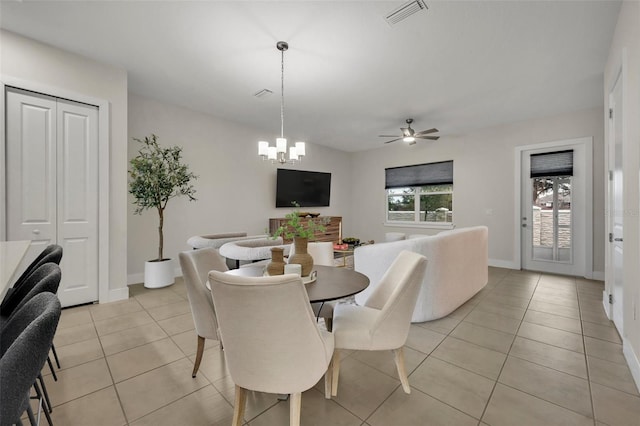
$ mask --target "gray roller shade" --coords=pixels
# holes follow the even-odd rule
[[[565,150],[556,152],[537,154],[532,154],[530,167],[531,171],[531,178],[538,177],[565,176],[573,176],[573,150]]]
[[[453,161],[445,161],[443,162],[431,163],[407,166],[391,168],[385,169],[385,189],[403,187],[409,187],[439,184],[453,184]]]

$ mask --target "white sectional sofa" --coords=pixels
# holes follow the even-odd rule
[[[368,276],[370,280],[369,287],[355,296],[357,304],[362,305],[376,286],[397,255],[404,249],[422,254],[427,258],[427,269],[412,318],[412,322],[423,322],[437,319],[448,315],[473,296],[487,284],[488,278],[488,227],[478,226],[447,231],[431,236],[411,235],[408,239],[358,247],[354,253],[354,269]]]

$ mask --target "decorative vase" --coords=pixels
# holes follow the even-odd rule
[[[314,263],[312,256],[308,254],[307,250],[308,238],[294,237],[294,254],[289,259],[289,264],[300,264],[302,269],[302,276],[309,276],[312,271]]]
[[[169,259],[162,259],[162,261],[145,261],[144,283],[144,287],[149,288],[160,288],[168,286],[174,283],[174,275],[173,262]]]
[[[271,262],[267,266],[267,271],[268,275],[283,275],[285,266],[283,254],[283,248],[279,247],[271,247],[272,258]]]

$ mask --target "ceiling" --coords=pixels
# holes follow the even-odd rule
[[[443,136],[467,134],[480,128],[558,114],[603,105],[603,71],[621,3],[617,1],[426,1],[428,7],[391,27],[383,18],[405,2],[379,1],[67,1],[1,1],[0,6],[0,27],[127,70],[130,92],[218,116],[259,130],[267,140],[274,141],[280,130],[280,52],[274,47],[278,40],[286,40],[291,47],[285,54],[285,136],[346,151],[358,151],[382,147],[384,139],[376,135],[398,133],[406,118],[413,118],[416,131],[437,127]],[[256,99],[253,94],[266,87],[274,92],[271,96]]]

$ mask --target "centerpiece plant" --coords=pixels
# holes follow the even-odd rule
[[[164,241],[163,230],[165,209],[170,199],[180,196],[186,196],[190,201],[194,201],[195,190],[191,182],[197,179],[196,175],[189,171],[188,166],[182,162],[182,148],[177,146],[167,147],[161,147],[158,143],[156,134],[140,139],[134,138],[133,140],[143,145],[138,152],[137,156],[130,160],[129,181],[129,192],[134,198],[135,214],[141,214],[148,209],[156,209],[159,218],[158,229],[158,242],[157,259],[146,262],[145,269],[145,287],[162,287],[173,283],[173,271],[170,260],[163,257]],[[152,271],[159,267],[149,266],[150,263],[163,263],[162,272],[156,274]]]

